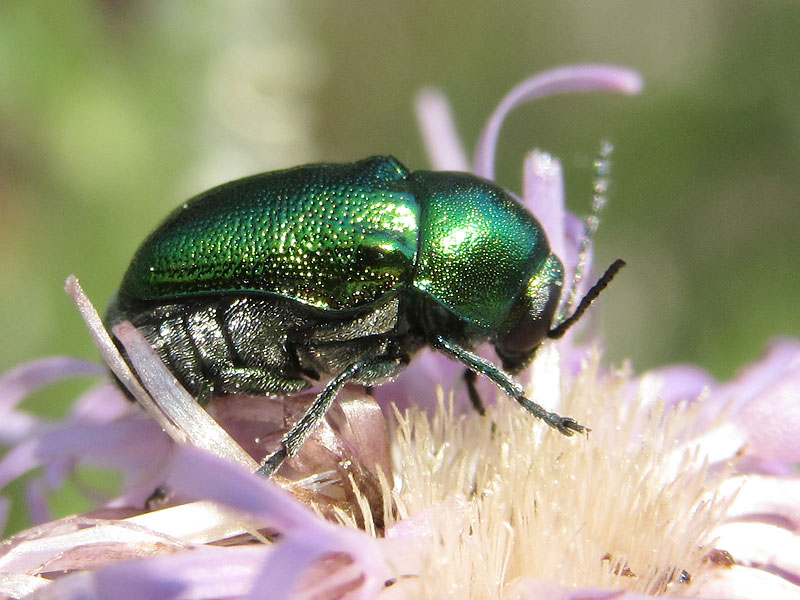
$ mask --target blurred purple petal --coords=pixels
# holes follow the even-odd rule
[[[411,363],[397,378],[393,383],[378,387],[373,390],[373,395],[383,407],[386,415],[391,416],[392,412],[391,405],[394,404],[401,412],[412,406],[419,406],[431,411],[437,406],[437,387],[441,386],[445,396],[451,391],[463,374],[463,367],[438,352],[426,348],[420,351],[414,358]]]
[[[194,548],[191,552],[182,552],[123,562],[101,568],[93,573],[81,573],[54,582],[47,590],[47,598],[74,599],[94,598],[99,600],[204,599],[242,598],[251,589],[258,566],[273,549],[269,546],[260,544],[252,546],[224,547],[207,546]]]
[[[165,365],[141,333],[126,320],[114,327],[114,333],[123,345],[133,366],[149,394],[137,395],[137,399],[169,434],[175,440],[181,442],[185,441],[237,463],[249,469],[255,469],[257,464],[214,420],[181,385]]]
[[[46,490],[44,480],[37,478],[29,482],[26,488],[26,498],[31,520],[34,524],[43,523],[52,520],[53,516],[47,503],[46,496]]]
[[[271,482],[240,467],[190,447],[180,447],[175,456],[168,484],[183,493],[201,499],[209,499],[250,515],[274,527],[284,535],[276,560],[282,568],[297,568],[294,577],[306,568],[305,557],[317,558],[329,554],[347,554],[363,568],[364,579],[361,594],[367,599],[381,590],[389,573],[375,540],[361,531],[336,526],[324,521]],[[277,585],[275,578],[278,572],[273,570],[274,564],[270,558],[259,578],[263,585]],[[280,573],[280,578],[286,578],[290,590],[297,580],[285,571]]]
[[[759,464],[768,472],[775,472],[782,464],[789,473],[800,460],[800,360],[800,340],[780,339],[771,342],[766,356],[760,361],[747,367],[732,381],[720,387],[712,396],[709,403],[709,410],[724,409],[730,405],[731,418],[749,433],[746,461],[751,469],[759,470]]]
[[[373,394],[384,410],[384,414],[392,418],[393,412],[392,405],[402,412],[412,406],[421,408],[431,414],[438,408],[438,392],[440,388],[446,402],[452,393],[455,412],[459,414],[473,410],[468,394],[464,378],[465,366],[432,349],[424,348],[416,355],[409,366],[400,374],[394,382],[374,389]],[[476,388],[486,406],[491,406],[500,392],[496,386],[483,377],[476,379]],[[478,348],[478,354],[496,362],[497,359],[489,345]]]
[[[64,357],[52,357],[30,362],[19,366],[9,371],[0,377],[0,412],[8,411],[15,407],[19,402],[39,389],[59,380],[71,377],[105,375],[105,369],[100,365],[91,362]]]
[[[798,589],[796,585],[777,575],[758,568],[752,568],[736,564],[726,567],[721,567],[710,570],[705,581],[696,589],[697,597],[705,598],[734,599],[746,598],[750,599],[789,600],[796,600],[798,596]]]
[[[45,426],[46,421],[25,412],[17,411],[12,411],[5,414],[0,422],[0,443],[10,446],[20,442],[31,434],[40,427]]]
[[[771,385],[765,386],[740,412],[736,419],[750,434],[748,453],[749,457],[760,461],[784,463],[789,467],[800,462],[800,365]]]
[[[469,162],[457,132],[448,100],[438,89],[425,89],[418,94],[415,103],[415,110],[425,146],[432,168],[441,171],[469,171]]]
[[[77,459],[86,464],[120,469],[134,479],[164,462],[169,448],[166,438],[154,422],[141,415],[104,424],[78,423],[69,423],[49,429],[13,447],[0,461],[0,487],[34,468],[54,462],[59,465],[53,476],[56,480],[62,477],[63,461]],[[73,465],[69,461],[66,466]],[[56,481],[51,479],[53,486]]]
[[[738,410],[746,405],[765,388],[787,376],[792,380],[796,375],[796,371],[800,366],[800,341],[788,338],[779,338],[772,341],[768,346],[766,356],[756,363],[747,366],[740,371],[732,382],[721,387],[715,397],[718,401],[725,402],[734,400],[733,410]]]
[[[0,574],[0,597],[5,598],[26,598],[35,591],[49,585],[49,580],[36,576],[21,574]]]
[[[36,451],[38,444],[38,440],[26,440],[25,442],[19,443],[9,450],[0,462],[0,488],[4,488],[9,483],[29,471],[37,467],[41,464],[37,456]]]
[[[517,85],[502,100],[483,129],[476,147],[473,172],[482,177],[494,180],[494,163],[498,136],[505,118],[513,109],[522,104],[535,99],[556,94],[593,91],[604,91],[631,94],[639,93],[643,86],[640,76],[633,70],[607,65],[572,65],[543,72]]]
[[[528,154],[525,158],[523,166],[523,204],[534,214],[546,233],[552,252],[559,257],[565,256],[567,242],[565,234],[565,228],[566,208],[564,202],[564,186],[563,175],[560,161],[549,154],[538,150]]]
[[[130,411],[131,404],[116,385],[111,383],[105,383],[94,388],[85,393],[75,404],[70,412],[70,419],[97,423],[108,422],[120,417]]]
[[[292,598],[299,589],[302,578],[309,570],[312,565],[330,553],[330,549],[318,543],[315,535],[303,532],[286,540],[280,550],[271,554],[261,569],[247,598],[257,600],[264,597],[264,592],[269,589],[269,596],[278,600]],[[365,598],[370,598],[375,596],[361,596]],[[378,589],[373,590],[376,594]]]
[[[800,539],[795,532],[779,526],[758,522],[739,522],[723,524],[715,531],[717,547],[723,548],[736,558],[737,564],[756,567],[764,571],[775,573],[796,584],[800,583]]]
[[[164,458],[169,447],[167,440],[156,423],[140,414],[127,419],[101,424],[76,424],[50,432],[38,439],[37,456],[45,461],[65,456],[80,456],[85,463],[100,466],[115,466],[125,469],[144,468]]]
[[[580,259],[579,253],[584,242],[585,232],[584,222],[566,210],[565,204],[563,176],[560,161],[541,151],[535,151],[527,155],[523,167],[523,204],[537,217],[545,232],[553,253],[561,259],[564,269],[564,288],[562,292],[562,307],[570,298],[576,270]],[[583,260],[582,271],[583,275],[574,293],[578,301],[593,283],[590,276],[592,267],[592,254],[591,247],[587,247]]]
[[[668,406],[673,406],[683,401],[695,401],[705,389],[712,390],[716,387],[716,382],[707,371],[693,365],[676,364],[647,372],[643,376],[661,382],[658,398]]]
[[[291,495],[277,487],[273,482],[239,467],[237,468],[219,458],[189,446],[180,446],[173,458],[168,482],[170,486],[185,493],[188,497],[211,500],[255,517],[285,533],[322,523],[310,510],[294,501]]]
[[[725,482],[722,489],[729,492],[735,492],[735,498],[726,516],[731,520],[756,521],[781,526],[792,531],[800,531],[800,479],[783,477],[747,474],[734,477]]]
[[[218,548],[208,546],[156,559],[143,560],[111,566],[98,572],[96,578],[98,598],[113,600],[148,600],[154,598],[195,598],[200,599],[233,598],[243,596],[252,588],[257,567],[270,553],[271,548],[263,545],[246,547]]]

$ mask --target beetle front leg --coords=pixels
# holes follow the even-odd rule
[[[523,406],[527,411],[564,435],[571,436],[575,433],[585,433],[588,429],[571,418],[562,416],[554,412],[550,412],[526,397],[522,386],[514,380],[512,376],[499,368],[491,362],[440,336],[437,336],[432,346],[465,365],[471,371],[486,377],[501,389],[508,396]]]

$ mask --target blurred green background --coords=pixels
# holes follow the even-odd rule
[[[213,1],[5,0],[0,9],[0,372],[29,359],[58,353],[95,359],[95,350],[62,286],[67,273],[77,273],[90,297],[104,307],[139,242],[178,203],[209,186],[246,174],[317,160],[344,161],[390,152],[413,169],[428,167],[411,108],[415,94],[422,86],[437,85],[450,97],[465,144],[472,149],[485,118],[512,85],[537,71],[572,62],[612,62],[637,68],[646,80],[646,92],[635,98],[596,94],[558,97],[527,105],[510,116],[499,142],[498,180],[519,191],[522,156],[536,146],[562,158],[570,208],[582,214],[590,203],[593,158],[603,138],[614,142],[611,201],[597,239],[600,264],[621,256],[630,263],[596,307],[611,360],[631,359],[637,370],[678,361],[697,363],[723,379],[759,356],[772,335],[800,335],[798,256],[800,165],[800,3],[733,0],[644,3],[632,1],[457,2]]]

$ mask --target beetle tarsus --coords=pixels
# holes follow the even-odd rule
[[[554,412],[548,412],[540,405],[522,395],[520,395],[514,398],[530,413],[534,416],[542,420],[551,427],[566,436],[571,436],[577,433],[583,433],[589,430],[571,417],[564,417]]]
[[[282,447],[266,458],[258,469],[257,473],[268,478],[275,474],[279,469],[282,464],[287,457],[288,454],[285,447]]]
[[[558,419],[557,420],[554,426],[558,431],[567,436],[571,436],[577,433],[588,433],[590,430],[573,419],[569,417],[562,417],[554,413],[549,413]]]
[[[569,436],[587,431],[585,427],[572,418],[560,416],[556,413],[545,410],[542,406],[526,397],[522,388],[510,375],[489,361],[439,335],[431,345],[465,365],[473,374],[472,378],[473,388],[475,375],[482,375],[490,380],[507,395],[518,402],[527,412],[540,419],[564,435]],[[465,375],[469,389],[470,378]]]

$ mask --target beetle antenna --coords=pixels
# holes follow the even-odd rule
[[[601,143],[598,154],[594,161],[594,174],[591,210],[584,220],[584,234],[581,239],[578,258],[569,294],[559,316],[559,321],[564,321],[576,301],[579,285],[586,273],[590,252],[594,237],[600,223],[600,215],[606,204],[608,199],[607,195],[610,181],[611,156],[614,148],[612,143],[606,140]]]
[[[572,315],[552,329],[548,331],[547,337],[551,339],[560,339],[566,332],[584,313],[590,305],[608,285],[618,272],[626,263],[621,259],[617,259],[609,266],[599,280],[593,285],[580,302],[578,307]]]

